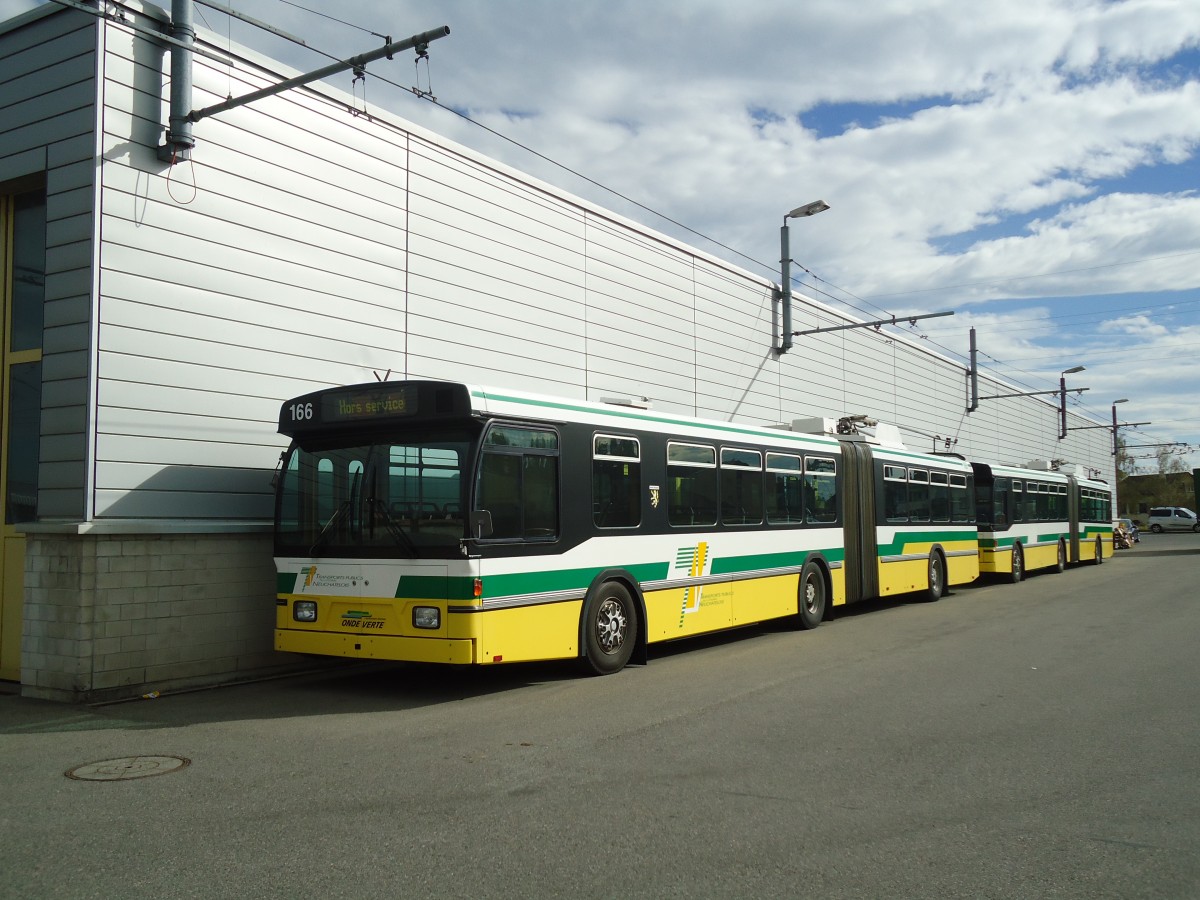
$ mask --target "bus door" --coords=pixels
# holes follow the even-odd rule
[[[878,550],[877,545],[874,466],[870,447],[862,443],[843,441],[842,446],[842,504],[845,556],[844,562],[846,603],[879,596]]]
[[[1068,474],[1068,513],[1070,537],[1069,559],[1072,563],[1081,561],[1080,550],[1080,531],[1081,509],[1080,489],[1076,477]]]

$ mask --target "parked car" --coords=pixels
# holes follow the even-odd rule
[[[1191,531],[1200,532],[1200,520],[1195,512],[1189,509],[1181,507],[1157,507],[1150,510],[1148,520],[1150,530],[1154,533],[1161,533],[1165,531]]]
[[[1119,525],[1125,532],[1132,543],[1136,543],[1140,542],[1140,532],[1139,527],[1136,521],[1129,518],[1121,518],[1117,520]]]

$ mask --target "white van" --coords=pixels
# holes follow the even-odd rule
[[[1200,520],[1195,512],[1189,509],[1180,507],[1155,507],[1149,511],[1148,525],[1151,532],[1160,533],[1166,531],[1191,531],[1200,532]]]

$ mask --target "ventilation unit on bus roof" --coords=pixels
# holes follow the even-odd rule
[[[651,409],[652,403],[648,397],[632,398],[608,397],[602,397],[601,402],[605,404],[640,409]]]

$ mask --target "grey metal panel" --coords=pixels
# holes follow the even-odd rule
[[[211,381],[186,388],[142,381],[134,382],[106,379],[100,383],[99,401],[107,410],[109,428],[113,419],[123,415],[117,408],[134,411],[133,415],[140,415],[144,412],[169,411],[191,417],[210,418],[215,421],[228,420],[252,420],[254,442],[259,443],[274,433],[274,427],[263,433],[259,427],[263,423],[274,425],[278,417],[280,402],[275,396],[254,396],[241,389],[238,384],[229,384],[223,392]]]
[[[85,498],[85,490],[81,487],[76,488],[52,489],[38,489],[38,506],[39,516],[45,519],[79,519],[84,516]]]
[[[14,149],[5,144],[0,143],[0,182],[8,181],[44,171],[46,164],[46,149],[40,146],[15,152],[9,152]]]
[[[202,441],[101,432],[96,441],[97,458],[102,461],[118,461],[159,465],[205,465],[220,468],[249,468],[256,467],[271,470],[277,460],[281,441],[269,446],[251,446],[206,438]],[[175,513],[183,518],[192,515],[192,511],[185,508],[176,508]],[[265,424],[261,432],[269,437],[274,428]],[[220,484],[213,484],[214,493],[220,494]]]
[[[51,247],[85,241],[91,242],[93,218],[91,212],[60,218],[47,221],[46,237],[47,245]]]
[[[65,407],[43,408],[41,419],[41,429],[43,435],[82,433],[86,426],[86,408],[81,406],[67,406]]]
[[[49,144],[47,148],[47,167],[53,169],[72,163],[78,160],[88,160],[90,165],[94,165],[94,135],[89,132]]]
[[[362,376],[353,378],[321,378],[330,373],[344,373],[346,369],[326,367],[317,362],[302,373],[283,367],[279,371],[264,373],[246,371],[235,372],[218,369],[210,371],[199,370],[190,363],[131,355],[103,354],[100,367],[104,377],[99,382],[99,391],[107,403],[120,402],[118,397],[106,392],[112,389],[131,390],[154,386],[185,391],[210,391],[218,396],[233,394],[241,397],[271,399],[277,406],[285,399],[322,388],[364,380]],[[272,437],[275,433],[273,424],[264,434]],[[171,408],[176,408],[179,402],[173,398]]]
[[[90,269],[92,258],[90,241],[78,241],[73,243],[48,246],[46,250],[46,265],[47,271],[61,272],[76,269]]]
[[[272,494],[268,491],[252,494],[241,494],[230,491],[163,491],[144,488],[135,491],[96,489],[96,513],[98,517],[111,517],[145,519],[201,518],[259,520],[271,517],[273,508]],[[214,482],[224,483],[227,474],[223,471],[209,479]]]
[[[91,132],[93,123],[93,110],[91,104],[77,108],[64,111],[50,118],[43,118],[0,132],[0,139],[10,151],[43,146],[47,144]]]
[[[97,468],[99,481],[112,490],[131,490],[150,485],[157,491],[173,491],[198,492],[211,490],[213,481],[211,468],[203,465],[189,466],[172,466],[119,462],[100,463]],[[236,493],[262,495],[272,493],[271,479],[272,473],[260,468],[245,468],[230,467],[221,469],[223,489]]]
[[[48,174],[47,195],[47,222],[55,221],[72,217],[90,212],[94,203],[94,190],[91,184],[81,187],[60,189],[55,185],[52,171]]]
[[[70,406],[85,406],[79,402],[81,397],[86,398],[88,385],[87,379],[65,379],[67,380],[47,381],[42,382],[41,401],[43,408]]]
[[[0,57],[0,81],[9,78],[15,73],[37,68],[36,63],[40,61],[55,60],[87,52],[94,47],[96,26],[95,19],[82,15],[58,15],[32,22],[20,28],[0,34],[0,45],[5,51]]]
[[[69,352],[44,354],[42,361],[42,376],[44,381],[48,381],[81,378],[86,378],[89,371],[90,356],[87,350],[78,350]]]
[[[73,351],[86,348],[89,344],[90,324],[86,322],[44,328],[43,335],[43,354],[51,354]]]
[[[76,433],[64,435],[51,435],[43,436],[40,447],[40,462],[74,461],[80,462],[86,459],[87,441],[83,434]]]
[[[48,302],[61,299],[66,299],[91,295],[91,274],[90,269],[75,269],[70,271],[60,272],[48,272],[46,276],[45,295]]]

